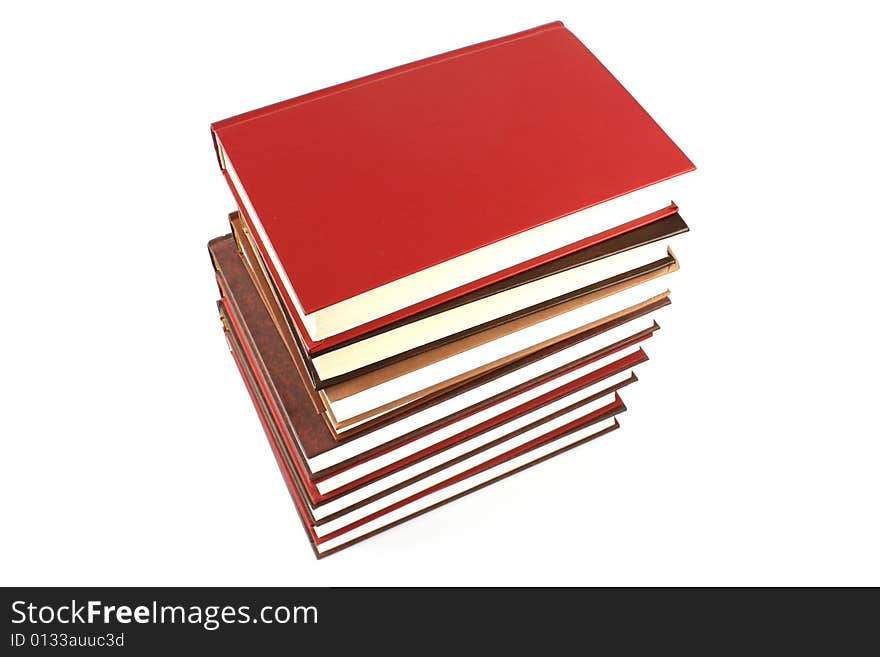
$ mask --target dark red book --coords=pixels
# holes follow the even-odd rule
[[[627,409],[617,394],[599,401],[597,408],[571,421],[564,418],[553,426],[533,425],[528,435],[524,434],[515,443],[506,441],[506,437],[457,458],[442,468],[432,470],[398,483],[388,495],[368,498],[328,516],[316,519],[315,508],[310,502],[293,457],[263,393],[241,352],[241,346],[234,334],[227,326],[225,333],[233,356],[249,392],[315,555],[319,558],[336,552],[422,514],[608,433],[619,427],[615,416]],[[225,311],[221,303],[220,310],[226,326]]]
[[[221,121],[212,126],[218,158],[272,278],[307,350],[314,353],[596,242],[675,212],[668,179],[695,168],[685,155],[581,42],[557,22],[385,71]]]
[[[253,395],[261,397],[284,460],[288,484],[297,488],[311,533],[321,546],[326,539],[340,546],[363,531],[362,527],[393,498],[420,500],[422,491],[438,477],[445,481],[467,460],[470,469],[523,443],[555,432],[555,427],[579,425],[578,417],[591,425],[619,412],[611,408],[615,392],[637,380],[631,369],[648,359],[639,345],[659,327],[643,314],[669,303],[668,299],[619,318],[622,323],[573,342],[570,347],[507,370],[499,379],[490,378],[415,407],[412,412],[337,443],[310,400],[288,353],[239,257],[231,237],[212,240],[209,247],[221,292],[220,311],[229,344]],[[485,386],[494,392],[503,379],[507,382],[490,398],[478,393]],[[588,343],[598,337],[606,347]],[[425,413],[430,417],[412,422]]]
[[[316,505],[421,459],[434,454],[493,425],[535,410],[564,396],[605,381],[612,391],[635,380],[625,373],[648,358],[638,346],[660,328],[649,315],[669,304],[668,297],[646,304],[594,328],[586,329],[565,341],[476,378],[451,391],[400,408],[392,417],[377,424],[370,422],[343,437],[334,434],[317,409],[242,262],[230,236],[213,240],[208,246],[220,289],[224,321],[252,375],[262,390],[294,461],[310,502]],[[518,396],[517,405],[499,414],[495,412],[498,404],[509,404]],[[596,391],[609,392],[602,385]]]

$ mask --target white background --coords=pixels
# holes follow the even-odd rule
[[[25,585],[688,584],[880,584],[880,433],[877,428],[878,138],[878,20],[865,3],[616,3],[602,2],[394,3],[257,3],[226,3],[20,3],[0,8],[0,177],[3,211],[0,431],[0,583]],[[697,164],[677,199],[692,230],[676,248],[683,267],[671,280],[674,301],[654,342],[617,433],[319,562],[313,558],[247,394],[224,344],[214,305],[217,292],[204,244],[227,230],[226,214],[234,204],[216,165],[208,130],[212,121],[351,78],[560,18],[614,73]]]

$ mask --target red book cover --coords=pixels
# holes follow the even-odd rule
[[[615,216],[598,219],[596,213],[570,217],[693,169],[692,163],[622,86],[577,38],[557,22],[385,71],[221,121],[211,126],[220,163],[255,236],[269,271],[309,351],[326,347],[582,246],[586,239],[640,218],[671,213],[668,196],[619,207]],[[530,253],[510,239],[527,234],[546,251]],[[567,218],[566,244],[537,231],[561,230]],[[506,261],[491,249],[503,244]]]

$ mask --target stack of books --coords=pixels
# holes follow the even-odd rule
[[[627,91],[573,34],[557,22],[371,75],[218,122],[211,127],[218,161],[239,208],[230,215],[231,234],[208,243],[221,294],[218,305],[225,334],[316,555],[321,557],[618,428],[622,389],[636,382],[635,368],[648,359],[643,345],[660,327],[654,318],[670,304],[667,275],[679,268],[668,242],[688,230],[672,199],[677,176],[695,167]]]

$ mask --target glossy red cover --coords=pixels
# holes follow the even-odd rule
[[[511,235],[692,169],[694,165],[593,55],[559,22],[382,72],[218,122],[212,128],[236,171],[307,314]],[[303,334],[310,351],[317,344]],[[296,315],[291,299],[285,298],[292,315]],[[453,297],[465,291],[460,289],[442,296]]]

